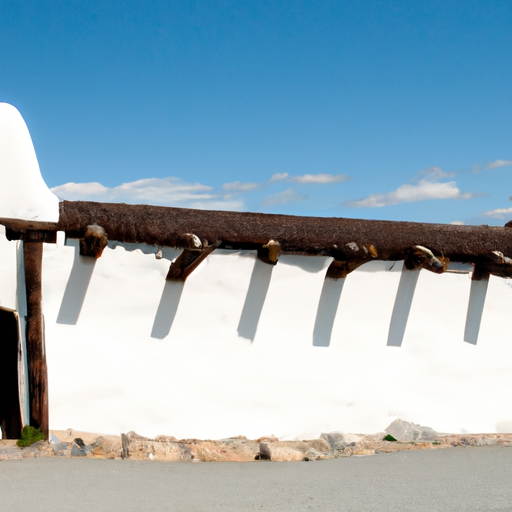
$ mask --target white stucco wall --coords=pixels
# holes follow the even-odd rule
[[[155,260],[156,247],[129,251],[122,247],[108,248],[97,262],[77,256],[76,247],[46,245],[44,256],[44,299],[48,364],[50,379],[50,419],[52,429],[72,428],[108,433],[134,430],[143,435],[169,434],[179,437],[218,438],[233,435],[257,436],[272,434],[285,438],[313,436],[325,431],[373,432],[382,430],[396,417],[428,425],[440,431],[490,432],[512,430],[510,316],[512,289],[509,282],[495,277],[490,280],[478,342],[475,346],[462,341],[471,281],[468,274],[420,274],[402,347],[387,346],[388,330],[401,272],[401,264],[370,263],[349,275],[342,288],[329,347],[313,345],[313,332],[316,345],[328,343],[329,309],[343,283],[330,281],[331,297],[322,304],[323,329],[314,329],[328,258],[283,256],[274,268],[256,261],[254,254],[216,251],[184,284],[165,282],[170,260]],[[179,253],[169,250],[167,256],[171,258]]]
[[[42,222],[57,222],[59,214],[58,198],[48,188],[41,175],[38,162],[29,131],[19,111],[12,105],[0,102],[0,218],[19,219]]]
[[[273,434],[282,438],[313,437],[324,431],[379,432],[397,417],[431,426],[439,431],[456,432],[512,431],[512,356],[511,329],[512,289],[510,281],[490,277],[478,340],[475,344],[486,282],[474,286],[471,320],[464,335],[471,281],[468,274],[401,274],[402,263],[371,262],[350,274],[346,280],[324,281],[329,258],[282,256],[276,268],[258,262],[254,254],[216,250],[184,284],[164,281],[170,262],[179,252],[166,248],[164,260],[155,259],[156,248],[110,245],[98,261],[78,256],[77,240],[68,245],[44,245],[43,288],[49,382],[50,428],[116,433],[134,430],[143,435],[169,434],[178,437],[218,438],[235,435],[258,436]],[[58,221],[58,201],[43,182],[28,130],[18,110],[0,102],[0,217],[50,222]],[[19,310],[23,337],[25,300],[21,256],[15,242],[7,242],[0,227],[0,307]],[[405,334],[401,343],[404,323],[418,276]],[[392,336],[387,337],[392,316]]]

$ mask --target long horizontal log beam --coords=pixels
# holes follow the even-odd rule
[[[493,261],[489,254],[499,250],[505,257],[512,257],[512,228],[504,227],[453,225],[340,218],[306,217],[240,212],[212,211],[142,205],[132,205],[108,203],[62,201],[60,205],[60,218],[57,224],[39,228],[65,231],[69,238],[83,238],[88,226],[96,224],[104,228],[109,240],[172,247],[180,246],[182,234],[187,232],[196,234],[200,239],[212,243],[220,241],[220,249],[259,249],[270,240],[278,242],[283,253],[332,256],[339,261],[356,261],[373,259],[386,260],[403,260],[410,254],[411,247],[424,246],[436,254],[452,261],[472,263]],[[19,231],[23,229],[23,221],[10,221],[0,219],[10,230]]]

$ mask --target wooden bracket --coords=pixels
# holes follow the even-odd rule
[[[199,239],[194,235],[190,235],[196,238],[187,237],[185,240],[189,240],[193,247],[191,248],[187,248],[172,262],[165,280],[185,281],[190,274],[219,246],[221,242],[219,241],[209,246],[207,241],[199,242],[201,247],[197,247],[197,242]]]
[[[272,265],[276,265],[281,254],[281,247],[280,243],[274,240],[270,240],[269,242],[258,249],[257,257],[263,262]]]
[[[333,260],[327,270],[325,278],[328,279],[338,279],[347,277],[347,275],[368,261],[369,260],[349,260],[347,261]]]
[[[108,243],[107,233],[103,227],[94,224],[87,226],[84,237],[80,239],[80,255],[83,256],[93,257],[97,259],[102,255],[104,249]]]
[[[505,256],[501,251],[492,251],[489,255],[489,262],[480,262],[475,265],[472,277],[473,280],[481,280],[490,274],[504,278],[512,278],[512,258]]]
[[[414,245],[404,259],[404,266],[409,270],[413,270],[418,268],[422,268],[440,274],[447,270],[449,263],[449,259],[445,257],[436,257],[430,249],[420,245]]]

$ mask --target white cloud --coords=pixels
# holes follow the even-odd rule
[[[107,193],[109,189],[98,182],[80,183],[69,182],[63,185],[58,186],[51,189],[53,193],[59,197],[71,200],[80,199],[86,196],[96,197]]]
[[[444,183],[434,182],[425,179],[421,179],[417,185],[405,184],[401,186],[394,191],[383,194],[372,194],[364,199],[356,201],[349,201],[344,204],[351,207],[380,207],[402,203],[415,202],[436,199],[469,199],[475,196],[471,193],[462,193],[453,181]]]
[[[274,173],[270,179],[271,183],[273,181],[280,181],[284,180],[289,177],[289,174],[285,172],[283,173]]]
[[[503,167],[510,166],[512,165],[512,160],[496,160],[496,161],[488,163],[486,167],[486,169],[490,170],[491,169]]]
[[[241,192],[253,190],[257,189],[261,187],[261,183],[249,182],[244,183],[237,181],[223,184],[223,189],[229,191],[237,191]]]
[[[435,181],[446,178],[450,178],[455,176],[454,172],[450,173],[444,172],[440,167],[436,166],[432,166],[425,169],[421,171],[416,175],[415,180],[420,181],[423,179],[431,181]]]
[[[281,192],[277,193],[270,196],[261,202],[262,206],[271,206],[306,200],[308,196],[301,195],[299,194],[291,188]]]
[[[295,183],[304,184],[328,184],[333,183],[342,182],[352,179],[347,175],[343,174],[333,175],[328,173],[308,174],[297,176],[291,176],[287,173],[276,173],[270,178],[269,182],[282,181],[287,181]]]
[[[69,183],[55,187],[51,189],[58,197],[69,200],[88,200],[106,202],[119,202],[148,204],[172,206],[181,206],[201,208],[224,209],[243,209],[244,204],[240,200],[235,201],[213,192],[213,187],[197,183],[187,183],[178,178],[168,177],[166,178],[149,178],[126,183],[113,187],[106,187],[97,182],[87,183]]]
[[[244,201],[240,200],[236,200],[218,199],[220,200],[196,201],[186,205],[188,207],[198,209],[224,210],[231,211],[240,211],[245,209],[245,205]]]
[[[485,216],[502,219],[509,217],[512,213],[512,207],[508,208],[504,208],[487,211],[482,213],[483,216]]]
[[[344,182],[350,179],[349,175],[342,174],[334,175],[326,173],[320,173],[318,174],[307,174],[300,176],[291,177],[290,181],[297,183],[304,184],[328,184],[333,183]]]
[[[465,225],[465,222],[463,221],[453,221],[452,220],[451,225]]]

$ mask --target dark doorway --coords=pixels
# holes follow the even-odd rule
[[[20,341],[19,337],[18,318],[16,313],[11,310],[0,308],[0,421],[3,439],[18,439],[21,434],[21,419],[20,404],[18,382],[18,349]]]

